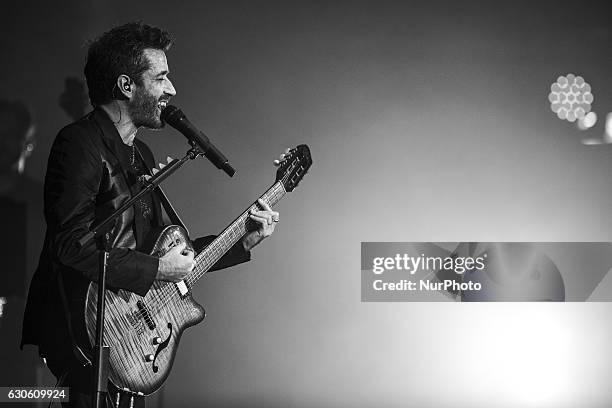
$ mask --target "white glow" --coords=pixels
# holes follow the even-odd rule
[[[520,386],[516,390],[518,399],[535,406],[540,406],[544,405],[553,406],[568,400],[566,393],[571,387],[571,374],[568,368],[567,356],[571,355],[570,341],[571,335],[567,327],[560,322],[552,320],[547,316],[538,322],[531,320],[527,323],[528,329],[520,333],[524,339],[517,348],[516,352],[519,356],[514,365],[515,370],[513,377],[520,380]]]
[[[589,112],[582,118],[577,121],[577,125],[580,130],[586,130],[592,127],[596,124],[597,120],[597,115],[593,112]]]
[[[608,113],[606,117],[605,129],[604,140],[605,143],[611,143],[612,141],[612,113]]]
[[[514,402],[523,407],[541,407],[558,406],[570,399],[568,394],[571,388],[571,365],[567,358],[573,354],[571,347],[572,334],[565,322],[555,319],[555,315],[544,308],[527,308],[526,313],[515,311],[506,314],[507,318],[488,321],[487,339],[479,343],[481,358],[478,365],[480,387],[491,391],[501,399]]]
[[[597,138],[587,138],[589,139],[584,139],[580,142],[585,145],[598,145],[603,144],[602,140],[601,140]]]

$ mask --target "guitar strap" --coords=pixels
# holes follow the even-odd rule
[[[159,199],[166,212],[170,219],[173,224],[181,226],[185,231],[189,232],[185,225],[170,202],[165,193],[162,189],[161,186],[157,186],[154,192]],[[144,165],[150,175],[153,175],[151,170],[145,160],[136,144],[134,142],[135,149],[141,161]]]

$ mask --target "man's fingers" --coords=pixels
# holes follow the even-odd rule
[[[256,215],[260,217],[265,218],[272,217],[271,213],[267,211],[253,210],[252,209],[251,214]]]
[[[187,248],[182,251],[181,250],[181,255],[185,256],[186,257],[191,261],[194,259],[194,252],[190,249]]]
[[[171,250],[177,252],[182,253],[182,252],[186,247],[187,246],[183,243],[178,245],[177,245],[172,248]]]
[[[260,198],[259,200],[258,198],[258,202],[265,211],[272,211],[271,207],[264,201]]]
[[[259,216],[263,218],[269,219],[273,222],[279,222],[279,213],[274,211],[260,211],[254,210],[250,213]]]
[[[268,224],[268,219],[263,216],[259,214],[255,214],[251,213],[250,215],[251,219],[252,219],[262,224]]]
[[[269,218],[264,217],[257,214],[250,213],[250,218],[264,226],[269,225],[273,223],[271,217]]]
[[[172,248],[180,253],[186,252],[190,250],[185,242],[183,242],[178,245]]]

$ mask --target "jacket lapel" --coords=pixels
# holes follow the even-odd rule
[[[134,195],[136,192],[133,186],[129,183],[129,178],[125,168],[121,163],[118,152],[123,142],[117,130],[105,111],[102,108],[96,107],[92,113],[93,120],[95,121],[102,135],[102,141],[106,147],[112,154],[115,160],[114,167],[119,168],[123,176],[124,180],[130,191],[130,195]]]

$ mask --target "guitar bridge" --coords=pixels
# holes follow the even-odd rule
[[[136,332],[138,335],[142,335],[144,332],[144,325],[140,318],[140,312],[138,311],[134,311],[131,313],[126,315],[127,318],[130,324],[135,328]]]

